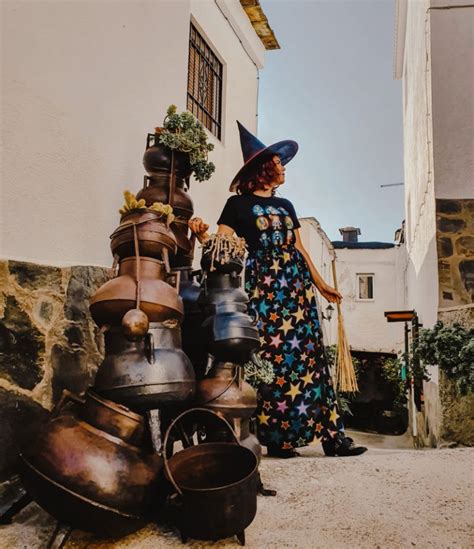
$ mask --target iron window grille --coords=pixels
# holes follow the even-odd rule
[[[222,111],[222,91],[223,65],[194,26],[191,23],[190,30],[188,72],[187,97],[187,109],[210,131],[219,139],[221,139]]]

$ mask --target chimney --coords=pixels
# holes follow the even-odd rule
[[[358,237],[361,233],[361,232],[359,228],[351,227],[343,227],[345,228],[340,228],[339,231],[343,238],[344,243],[345,242],[358,242]]]

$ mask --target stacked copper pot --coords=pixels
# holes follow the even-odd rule
[[[100,535],[121,535],[137,529],[151,518],[159,518],[169,490],[163,476],[162,457],[156,452],[164,425],[149,420],[164,409],[170,418],[193,398],[195,391],[195,375],[191,362],[182,349],[180,325],[184,317],[183,301],[179,295],[180,273],[170,268],[191,269],[192,247],[187,235],[187,220],[192,214],[192,203],[187,194],[186,178],[190,175],[188,156],[151,143],[149,134],[144,160],[148,175],[138,197],[145,199],[136,207],[123,212],[119,225],[111,236],[111,250],[118,268],[115,277],[99,288],[91,298],[90,309],[92,317],[105,336],[105,357],[98,369],[93,390],[82,397],[67,393],[41,431],[32,436],[32,442],[22,453],[24,483],[33,497],[56,518],[72,526],[92,531]],[[176,217],[170,225],[171,218],[158,209],[149,208],[156,202],[172,205]]]
[[[221,414],[231,423],[242,445],[252,450],[260,460],[261,454],[261,447],[251,428],[251,417],[256,407],[256,393],[252,386],[243,380],[243,365],[260,346],[258,331],[254,323],[246,311],[248,298],[242,287],[241,274],[243,267],[243,258],[237,257],[213,260],[211,253],[205,251],[201,263],[205,274],[201,293],[198,300],[205,319],[201,327],[201,334],[210,358],[208,362],[208,372],[197,382],[196,401],[199,405],[213,410]]]

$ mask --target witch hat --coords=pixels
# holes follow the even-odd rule
[[[243,176],[259,161],[264,157],[270,157],[275,155],[279,156],[282,164],[285,165],[294,157],[298,150],[298,145],[295,141],[289,140],[281,141],[267,147],[255,136],[249,131],[238,121],[237,122],[239,131],[244,164],[232,181],[229,190],[232,192],[236,190]]]

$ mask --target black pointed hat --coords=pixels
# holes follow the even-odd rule
[[[267,147],[255,136],[250,132],[237,120],[240,137],[242,153],[243,153],[244,164],[232,181],[229,190],[232,192],[236,190],[243,176],[248,173],[249,169],[254,166],[256,162],[262,159],[262,157],[268,157],[278,155],[283,165],[287,164],[295,155],[298,150],[298,145],[295,141],[289,140],[281,141]]]

